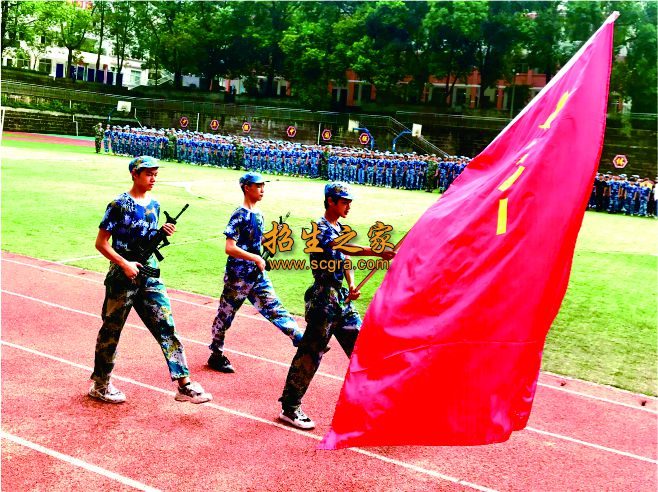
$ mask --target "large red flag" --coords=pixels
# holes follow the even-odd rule
[[[559,309],[567,287],[575,245],[603,146],[615,12],[558,74],[467,168],[438,202],[428,209],[408,234],[367,311],[329,431],[319,448],[332,449],[355,446],[403,445],[478,445],[506,441],[513,431],[523,429],[527,424],[536,388],[545,337]]]

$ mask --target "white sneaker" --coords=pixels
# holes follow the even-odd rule
[[[93,398],[110,403],[122,403],[126,401],[126,397],[124,393],[112,385],[111,381],[107,384],[102,384],[94,382],[90,388],[88,395]]]
[[[179,386],[175,399],[182,402],[187,401],[197,404],[204,403],[212,400],[212,396],[210,393],[206,393],[199,383],[195,382],[191,382],[184,386]]]
[[[287,409],[282,410],[279,416],[279,420],[287,423],[297,428],[305,430],[309,430],[315,428],[315,423],[300,409],[302,408],[298,408],[293,410]]]

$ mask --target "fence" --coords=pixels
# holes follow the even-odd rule
[[[321,123],[340,128],[347,128],[349,115],[326,111],[312,111],[290,108],[230,104],[162,99],[139,98],[122,95],[116,95],[73,89],[44,86],[14,81],[2,81],[2,93],[30,97],[69,101],[70,105],[73,101],[109,107],[116,107],[118,101],[129,101],[136,117],[139,110],[154,111],[172,111],[190,117],[196,114],[213,115],[242,118],[247,121],[262,120],[279,120],[291,122]],[[363,126],[368,126],[371,130],[381,129],[396,135],[409,128],[390,116],[370,115],[351,115],[352,119],[357,117]],[[411,145],[418,148],[423,152],[444,155],[449,155],[422,137],[418,138],[405,136],[405,140]]]

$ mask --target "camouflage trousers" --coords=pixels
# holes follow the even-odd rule
[[[287,377],[282,396],[279,400],[284,408],[296,408],[301,405],[301,401],[318,369],[328,343],[333,334],[348,357],[351,356],[361,325],[361,319],[351,303],[346,303],[348,290],[342,287],[338,288],[328,286],[324,284],[315,283],[305,292],[305,318],[307,323],[306,330],[291,364]]]
[[[164,355],[172,381],[189,376],[189,371],[183,346],[176,331],[169,299],[164,285],[159,279],[138,277],[135,282],[131,282],[117,265],[112,264],[105,280],[106,292],[102,310],[103,323],[98,334],[96,345],[94,369],[91,379],[101,384],[108,383],[114,367],[119,339],[129,313],[133,307],[147,328],[159,344]]]
[[[227,269],[224,278],[224,288],[219,303],[217,314],[212,325],[213,340],[209,347],[214,352],[222,352],[224,348],[225,334],[232,324],[235,314],[247,298],[262,315],[293,341],[293,345],[297,345],[301,339],[303,334],[295,320],[284,307],[276,295],[272,284],[266,272],[260,272],[256,278],[251,280]]]

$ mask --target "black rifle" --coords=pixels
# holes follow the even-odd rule
[[[160,275],[160,269],[151,267],[147,265],[149,259],[151,255],[155,255],[158,261],[162,261],[164,258],[160,252],[159,249],[170,244],[167,238],[167,235],[162,226],[151,238],[140,241],[137,246],[135,254],[131,256],[130,260],[139,262],[142,266],[138,267],[140,274],[146,277],[151,277],[158,278]],[[166,223],[176,224],[178,218],[183,214],[190,204],[186,204],[180,212],[173,218],[165,211]]]
[[[269,259],[273,255],[268,248],[264,248],[263,252],[260,256],[266,261],[266,265],[265,270],[270,272],[271,268],[271,263]],[[260,271],[257,267],[253,273],[249,277],[248,281],[255,281],[260,273]],[[285,217],[279,216],[279,227],[283,225],[290,214],[289,210]]]

